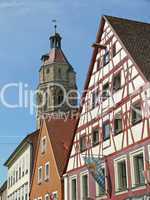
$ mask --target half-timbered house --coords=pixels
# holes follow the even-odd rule
[[[102,199],[116,199],[120,200],[127,199],[144,199],[149,197],[150,189],[149,185],[150,177],[149,173],[150,167],[150,139],[149,116],[149,101],[150,91],[149,87],[150,75],[150,24],[130,20],[107,16],[103,16],[100,25],[97,36],[96,41],[93,45],[93,53],[85,85],[77,130],[76,130],[68,164],[66,174],[64,174],[64,186],[65,200]],[[103,181],[98,182],[94,175],[97,167],[101,168],[100,172],[103,172]],[[98,166],[93,162],[87,163],[88,158],[94,159],[98,159],[101,164]]]

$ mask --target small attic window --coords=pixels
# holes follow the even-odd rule
[[[112,56],[114,57],[115,56],[117,52],[116,51],[116,44],[115,42],[112,46]]]
[[[109,63],[110,57],[109,51],[106,47],[105,52],[103,56],[103,64],[104,66]]]

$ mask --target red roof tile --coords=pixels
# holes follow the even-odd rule
[[[46,57],[46,59],[44,61],[44,65],[55,63],[61,63],[68,64],[70,65],[69,61],[68,61],[63,52],[62,49],[58,48],[54,48],[49,52],[50,53],[45,55]]]
[[[46,123],[50,139],[53,151],[57,166],[60,176],[62,176],[66,168],[69,154],[70,153],[70,149],[72,145],[73,140],[74,132],[76,125],[76,120],[74,119],[67,119],[66,121],[63,119],[53,119],[49,121],[47,119]]]

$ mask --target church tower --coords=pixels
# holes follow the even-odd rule
[[[61,46],[62,38],[59,33],[58,34],[55,29],[55,31],[54,35],[50,36],[49,41],[50,39],[50,49],[49,53],[42,56],[41,59],[42,63],[41,67],[39,71],[39,83],[37,91],[37,117],[36,115],[37,121],[37,126],[39,129],[41,118],[41,117],[46,116],[53,113],[58,114],[68,113],[77,109],[77,94],[76,77],[76,73],[64,54]]]

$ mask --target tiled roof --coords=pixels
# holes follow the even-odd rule
[[[14,151],[9,157],[5,163],[3,164],[6,166],[8,166],[10,161],[15,159],[17,156],[18,151],[22,148],[24,144],[29,142],[30,143],[32,144],[33,148],[33,153],[32,151],[33,155],[33,160],[34,158],[35,152],[37,147],[37,143],[39,134],[39,130],[36,130],[36,131],[32,133],[27,135],[21,142]],[[34,160],[33,161],[34,163]]]
[[[104,18],[106,18],[120,39],[124,46],[131,56],[136,64],[137,64],[141,71],[144,75],[147,80],[150,81],[150,24],[142,22],[139,22],[131,20],[125,19],[109,16],[104,16]]]
[[[7,182],[6,180],[0,188],[0,194],[4,192],[7,188]]]
[[[50,139],[53,151],[57,166],[60,176],[62,176],[66,168],[69,155],[71,146],[73,141],[74,132],[76,125],[76,120],[74,119],[66,119],[68,120],[60,119],[53,119],[49,121],[47,119],[46,124]]]
[[[45,65],[56,63],[66,64],[70,65],[70,64],[63,52],[62,49],[58,48],[54,48],[50,50],[49,54],[43,55],[41,59],[44,61],[44,66]],[[44,60],[43,59],[44,57]]]

